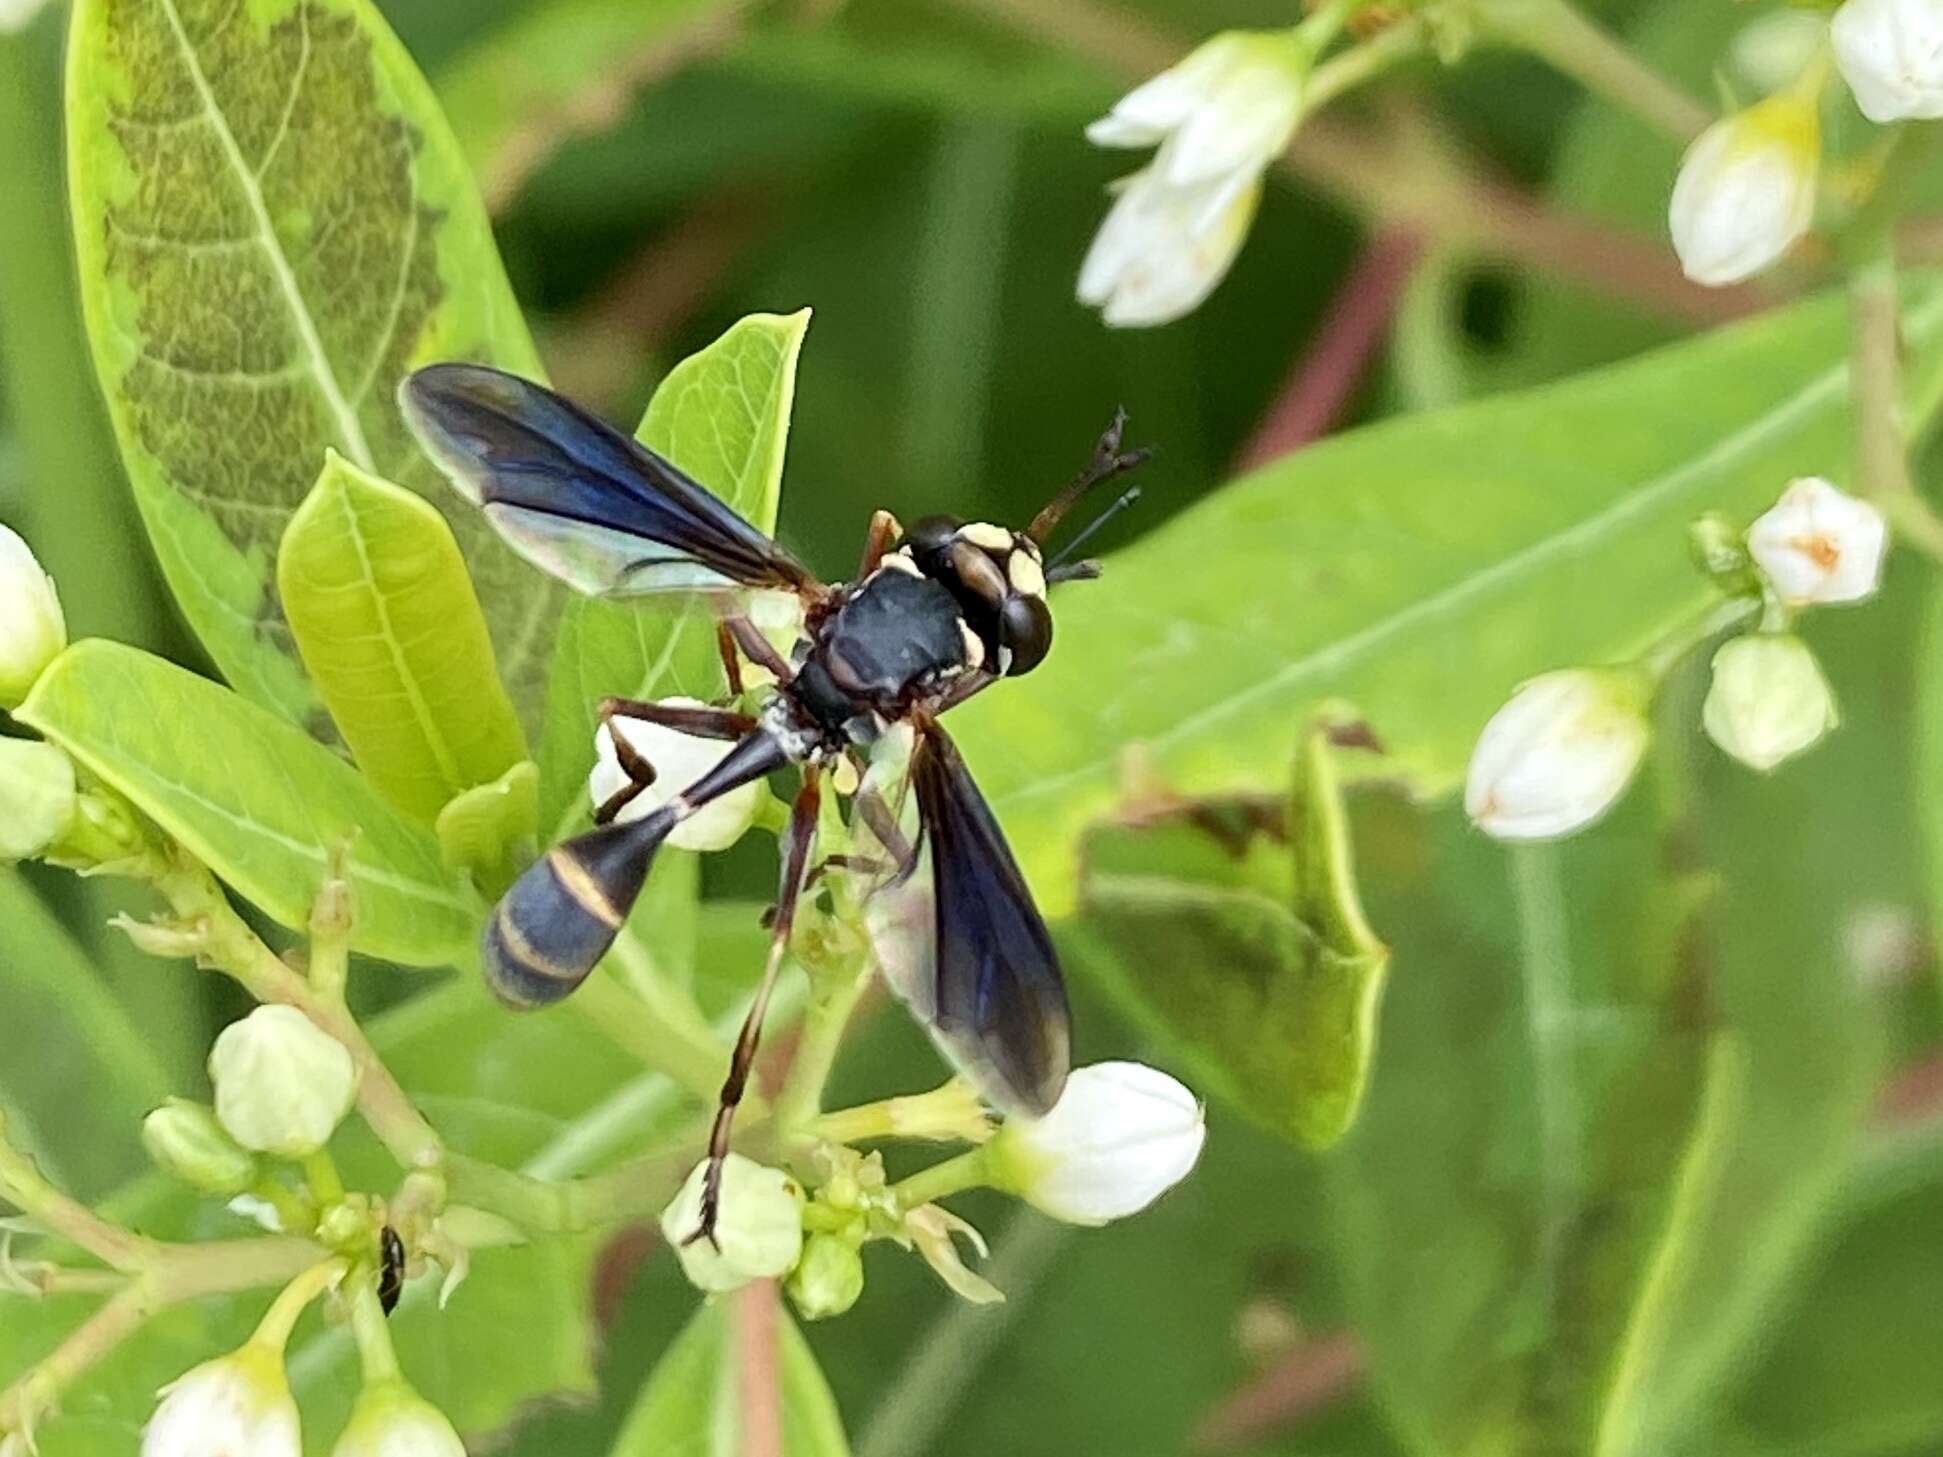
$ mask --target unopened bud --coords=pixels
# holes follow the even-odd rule
[[[188,1100],[175,1098],[149,1113],[141,1126],[144,1145],[157,1167],[181,1182],[204,1193],[226,1198],[242,1193],[254,1184],[259,1170],[255,1157],[236,1143],[219,1123],[212,1109]]]
[[[332,1451],[332,1457],[466,1457],[464,1444],[445,1415],[401,1379],[395,1377],[368,1384],[361,1392],[348,1425]]]
[[[253,1340],[238,1350],[194,1368],[162,1391],[161,1401],[143,1434],[141,1457],[210,1457],[214,1454],[247,1454],[251,1457],[301,1457],[300,1417],[286,1378],[280,1351]]]
[[[1688,535],[1690,553],[1695,564],[1725,592],[1733,596],[1756,587],[1752,566],[1742,531],[1721,512],[1708,512],[1690,523]]]
[[[54,585],[22,538],[6,526],[0,526],[0,708],[16,708],[26,697],[43,670],[66,646],[65,620]]]
[[[64,752],[51,744],[14,738],[0,738],[0,864],[41,856],[65,835],[75,820],[78,802],[73,764]]]
[[[1705,730],[1720,748],[1750,767],[1766,773],[1811,747],[1840,722],[1833,694],[1811,650],[1797,636],[1775,633],[1751,633],[1725,643],[1714,656],[1712,682],[1702,711]]]
[[[1879,124],[1943,117],[1943,8],[1933,0],[1846,0],[1830,23],[1829,36],[1839,68],[1864,116]]]
[[[1484,727],[1470,762],[1465,799],[1467,814],[1487,833],[1499,839],[1542,839],[1574,833],[1604,814],[1625,790],[1647,747],[1651,735],[1644,711],[1648,687],[1641,676],[1625,670],[1573,669],[1545,673],[1523,685]]]
[[[835,1234],[818,1233],[810,1236],[804,1245],[801,1257],[789,1278],[786,1288],[799,1313],[807,1320],[822,1319],[842,1314],[854,1306],[864,1288],[864,1271],[859,1251],[852,1242]]]
[[[1874,505],[1844,492],[1825,479],[1812,477],[1792,481],[1772,508],[1754,521],[1747,534],[1750,553],[1781,601],[1797,606],[1851,603],[1872,596],[1879,583],[1888,538],[1886,519]]]
[[[707,1160],[697,1165],[678,1194],[661,1215],[660,1227],[692,1284],[707,1292],[728,1292],[757,1279],[782,1277],[793,1268],[802,1253],[802,1189],[784,1173],[731,1151],[723,1167],[718,1218],[711,1238],[696,1237],[701,1228]]]
[[[1041,1119],[1009,1118],[990,1146],[994,1183],[1019,1195],[1045,1213],[1070,1223],[1095,1226],[1140,1211],[1187,1176],[1198,1159],[1206,1136],[1202,1107],[1191,1092],[1168,1074],[1136,1062],[1105,1062],[1073,1070],[1056,1105]]]
[[[215,1085],[217,1117],[242,1147],[294,1159],[305,1157],[323,1147],[355,1101],[358,1078],[350,1053],[295,1007],[265,1005],[222,1031],[209,1057],[209,1072]]]
[[[1721,286],[1745,281],[1779,260],[1807,231],[1813,219],[1820,157],[1819,119],[1812,99],[1789,89],[1713,124],[1688,149],[1677,176],[1670,201],[1669,222],[1674,248],[1688,277],[1702,285]]]

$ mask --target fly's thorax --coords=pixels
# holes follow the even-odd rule
[[[914,524],[885,563],[894,569],[915,570],[941,584],[951,595],[980,648],[973,666],[989,666],[1004,675],[1019,676],[1040,664],[1051,645],[1052,629],[1041,548],[1030,537],[996,524],[933,515]]]

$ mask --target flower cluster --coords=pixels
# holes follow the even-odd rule
[[[691,1282],[708,1293],[728,1292],[756,1279],[782,1279],[799,1312],[811,1320],[847,1311],[864,1288],[860,1247],[876,1239],[916,1250],[954,1291],[972,1301],[998,1300],[1002,1294],[965,1267],[954,1240],[962,1235],[979,1254],[986,1248],[977,1231],[934,1201],[979,1185],[1001,1189],[1066,1223],[1097,1226],[1141,1211],[1186,1177],[1198,1160],[1205,1137],[1202,1106],[1186,1088],[1164,1072],[1137,1063],[1105,1062],[1073,1070],[1058,1103],[1042,1118],[1009,1117],[988,1142],[897,1184],[885,1179],[881,1158],[825,1144],[815,1196],[787,1174],[731,1152],[722,1170],[721,1213],[713,1241],[693,1237],[698,1228],[708,1164],[698,1164],[661,1217],[661,1228]],[[887,1104],[832,1116],[862,1131],[856,1115],[882,1112],[875,1131],[913,1136],[966,1137],[967,1090],[957,1080],[932,1094],[892,1101],[906,1106],[894,1115]]]
[[[1673,186],[1668,220],[1674,246],[1687,276],[1704,285],[1721,286],[1747,281],[1776,263],[1802,239],[1814,222],[1822,157],[1820,106],[1827,70],[1818,37],[1794,77],[1771,95],[1710,125],[1689,147]],[[1943,9],[1930,0],[1844,0],[1825,27],[1835,64],[1862,114],[1877,125],[1943,117]]]
[[[1791,482],[1774,506],[1738,536],[1704,522],[1702,564],[1727,592],[1730,620],[1741,624],[1758,615],[1759,626],[1730,639],[1716,651],[1702,727],[1719,748],[1750,768],[1766,773],[1812,747],[1840,721],[1834,696],[1811,649],[1789,630],[1794,616],[1809,607],[1857,602],[1874,594],[1888,540],[1882,513],[1817,477]],[[1469,817],[1490,835],[1505,840],[1547,839],[1573,833],[1598,819],[1623,795],[1650,744],[1649,708],[1658,681],[1678,651],[1621,667],[1568,669],[1547,673],[1523,685],[1485,725],[1470,762],[1465,801]],[[1711,615],[1701,629],[1707,636],[1721,624]]]

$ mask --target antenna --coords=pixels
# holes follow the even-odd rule
[[[1140,486],[1134,485],[1125,491],[1067,544],[1046,566],[1049,579],[1074,553],[1119,513],[1139,500],[1142,494]]]
[[[1145,462],[1153,453],[1149,447],[1123,452],[1120,445],[1128,415],[1123,407],[1116,410],[1113,421],[1098,443],[1092,460],[1087,469],[1036,515],[1024,533],[1031,540],[1043,545],[1061,520],[1083,496],[1095,486],[1135,468]]]

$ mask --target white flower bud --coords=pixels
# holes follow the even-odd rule
[[[1833,694],[1811,650],[1797,636],[1757,631],[1724,643],[1713,659],[1711,685],[1703,707],[1703,723],[1707,733],[1722,750],[1754,769],[1767,772],[1811,747],[1840,722]]]
[[[1070,1223],[1094,1226],[1141,1211],[1192,1171],[1206,1139],[1202,1107],[1189,1090],[1167,1074],[1135,1062],[1112,1061],[1073,1070],[1058,1102],[1043,1119],[1009,1118],[990,1146],[994,1183],[1016,1193],[1043,1212]]]
[[[1801,10],[1781,9],[1756,16],[1735,35],[1727,54],[1734,77],[1750,92],[1764,95],[1784,88],[1809,65],[1823,41],[1827,23],[1823,16]]]
[[[143,1434],[141,1457],[242,1457],[301,1457],[300,1415],[287,1383],[280,1352],[269,1346],[253,1341],[234,1352],[194,1368],[162,1391],[162,1399]]]
[[[1703,285],[1722,286],[1749,279],[1777,261],[1806,233],[1813,219],[1820,154],[1819,121],[1814,105],[1805,97],[1787,90],[1709,126],[1685,153],[1672,193],[1668,219],[1674,246],[1687,277]]]
[[[799,1312],[806,1320],[818,1320],[841,1314],[854,1307],[864,1288],[864,1271],[859,1251],[852,1242],[832,1233],[815,1233],[806,1240],[802,1254],[785,1287]]]
[[[1166,323],[1193,311],[1225,276],[1246,236],[1261,196],[1262,173],[1288,145],[1301,116],[1307,53],[1285,32],[1229,32],[1211,39],[1178,65],[1139,86],[1086,131],[1090,141],[1109,147],[1160,147],[1152,166],[1117,184],[1118,197],[1083,263],[1077,291],[1080,302],[1103,309],[1104,321],[1113,326],[1145,326]]]
[[[232,1137],[245,1148],[296,1160],[321,1149],[355,1102],[358,1078],[350,1053],[296,1008],[282,1005],[263,1006],[223,1030],[213,1046],[207,1067],[215,1087],[217,1117]]]
[[[21,536],[0,524],[0,707],[14,708],[24,700],[43,670],[66,646],[65,618],[53,584]]]
[[[1549,672],[1525,683],[1485,726],[1470,761],[1465,800],[1467,813],[1479,827],[1498,839],[1521,840],[1557,837],[1577,831],[1601,816],[1625,790],[1649,743],[1650,731],[1644,712],[1647,688],[1638,676],[1619,670],[1572,669]]]
[[[347,1427],[332,1450],[332,1457],[465,1457],[465,1445],[445,1415],[400,1378],[390,1378],[367,1385],[360,1394]]]
[[[186,1099],[172,1099],[148,1114],[142,1125],[142,1142],[158,1168],[200,1192],[227,1198],[252,1187],[258,1173],[256,1158],[239,1146],[221,1126],[211,1109]]]
[[[1259,177],[1226,178],[1184,187],[1165,182],[1156,165],[1117,184],[1118,197],[1084,260],[1077,288],[1079,302],[1102,309],[1103,320],[1113,327],[1144,327],[1165,324],[1193,312],[1226,275],[1247,235],[1263,189]]]
[[[1846,0],[1830,22],[1830,38],[1838,66],[1864,116],[1878,123],[1943,117],[1943,7],[1934,0]]]
[[[1747,535],[1749,552],[1781,601],[1796,606],[1853,602],[1872,596],[1878,585],[1887,544],[1887,524],[1881,512],[1873,505],[1843,492],[1824,479],[1810,477],[1792,481],[1775,505],[1752,524]]]
[[[702,737],[634,719],[616,717],[611,721],[613,731],[656,771],[654,782],[636,794],[615,818],[620,824],[635,821],[655,811],[712,769],[735,747],[728,741]],[[682,849],[705,852],[726,849],[747,832],[764,789],[760,783],[750,783],[712,801],[674,828],[668,842]],[[589,795],[596,809],[634,782],[620,762],[608,722],[597,728],[595,743],[597,759],[589,779]],[[701,708],[705,706],[693,698],[677,697],[660,701],[667,707]]]
[[[0,737],[0,864],[41,856],[69,831],[79,807],[73,764],[63,751],[47,743]]]
[[[731,1292],[755,1279],[784,1277],[797,1263],[802,1251],[802,1189],[784,1173],[731,1151],[724,1165],[719,1212],[713,1240],[691,1238],[700,1228],[707,1161],[698,1164],[660,1218],[660,1228],[691,1282],[704,1292]]]

